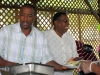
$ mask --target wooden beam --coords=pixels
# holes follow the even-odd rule
[[[89,0],[84,0],[84,1],[90,9],[92,14],[93,14],[97,21],[100,23],[100,20],[97,13],[94,11],[92,7],[88,1]]]
[[[0,8],[9,8],[13,9],[11,8],[18,9],[21,7],[19,6],[13,6],[5,5],[7,6],[3,5],[0,5]]]
[[[91,12],[87,11],[83,10],[85,11],[78,11],[70,10],[67,12],[77,14],[87,14],[91,15]],[[59,12],[63,11],[62,12],[65,10],[67,9],[61,10],[59,10],[55,9],[57,10],[53,9],[47,9],[43,8],[45,9],[39,8],[36,10],[43,11],[48,11],[57,12],[61,11]],[[77,10],[77,9],[76,8],[76,10]]]

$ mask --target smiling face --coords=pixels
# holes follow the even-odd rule
[[[67,16],[65,15],[61,15],[61,17],[62,18],[58,19],[58,24],[57,28],[58,28],[60,32],[65,33],[68,29],[69,25],[69,21]]]
[[[25,6],[21,8],[20,13],[20,25],[22,29],[30,29],[32,24],[35,20],[36,16],[35,17],[34,9],[27,6]]]
[[[69,20],[67,16],[68,15],[62,14],[55,22],[55,27],[54,25],[56,32],[57,32],[61,34],[65,34],[63,33],[67,32],[69,25]]]

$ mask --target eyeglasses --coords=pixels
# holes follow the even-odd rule
[[[58,20],[65,23],[68,23],[68,21],[66,20]]]

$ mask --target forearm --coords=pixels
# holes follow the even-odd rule
[[[54,70],[61,71],[67,70],[67,68],[62,66],[62,65],[59,64],[54,61],[49,61],[51,62],[46,63],[46,65],[53,66],[54,66]]]
[[[92,70],[96,75],[100,75],[100,67],[98,65],[94,64],[92,64],[93,66],[92,65]]]
[[[9,66],[17,64],[17,63],[12,62],[5,60],[1,57],[0,58],[0,66]]]

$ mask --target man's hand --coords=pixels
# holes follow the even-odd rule
[[[10,66],[17,65],[19,63],[11,62],[7,61],[6,65],[4,66]]]
[[[0,58],[0,66],[12,66],[17,64],[19,63],[12,62],[5,60],[1,57]]]
[[[81,63],[81,67],[84,73],[86,74],[92,72],[92,64],[95,64],[90,61],[82,61]]]
[[[49,61],[51,62],[46,63],[46,65],[53,66],[54,66],[54,70],[59,71],[63,71],[68,70],[68,68],[59,64],[58,63],[54,61]]]
[[[62,66],[62,70],[64,71],[69,69],[68,68],[64,66]]]

